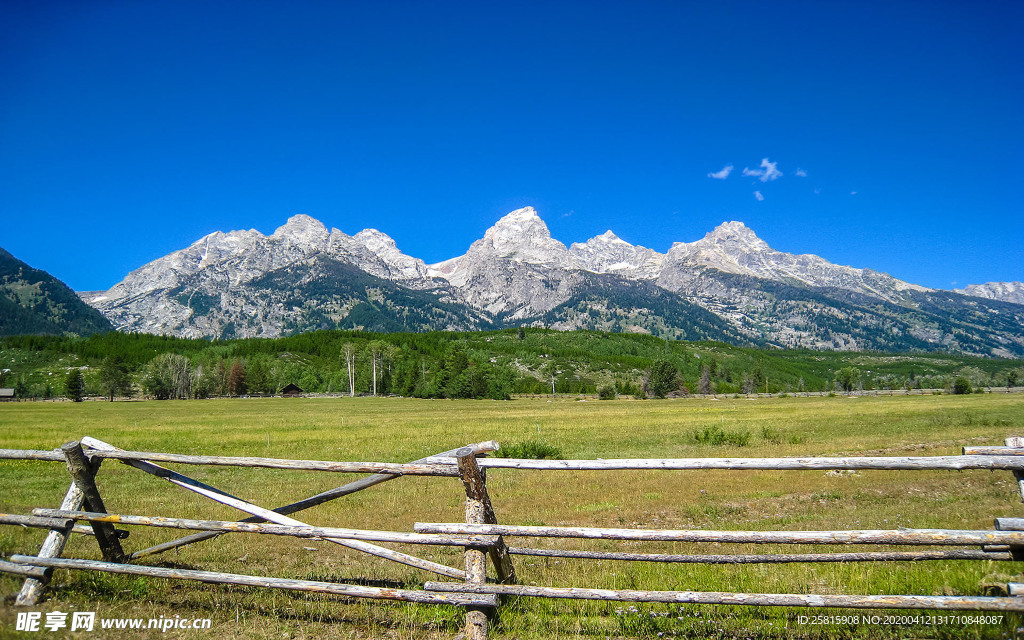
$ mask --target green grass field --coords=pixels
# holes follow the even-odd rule
[[[23,403],[0,405],[0,448],[51,448],[88,434],[129,450],[340,460],[407,461],[469,443],[493,439],[506,444],[540,439],[560,449],[566,458],[777,456],[855,454],[890,455],[957,455],[964,444],[1001,444],[1004,437],[1024,434],[1024,394],[955,396],[579,402],[568,398],[500,402],[393,399],[257,399],[149,402]],[[659,528],[765,529],[991,528],[993,517],[1024,515],[1016,484],[1010,472],[880,471],[838,475],[817,471],[555,472],[492,470],[487,485],[502,523]],[[453,638],[463,618],[457,608],[359,601],[239,587],[58,571],[40,611],[97,611],[98,617],[212,617],[213,632],[223,637],[282,638]],[[983,561],[853,564],[708,566],[515,557],[524,584],[630,589],[873,594],[992,594],[997,585],[1022,579],[1015,563]],[[630,604],[522,598],[506,603],[492,621],[492,638],[722,637],[733,638],[1015,637],[1022,618],[1006,615],[1000,625],[801,624],[799,617],[824,610]],[[162,566],[418,588],[433,575],[324,543],[237,533],[148,559]],[[457,478],[401,478],[293,516],[314,525],[411,531],[414,522],[461,522],[464,492]],[[241,514],[111,460],[99,472],[100,488],[110,512],[236,520]],[[348,474],[189,466],[177,470],[271,509],[356,479]],[[0,462],[0,511],[16,514],[59,504],[70,479],[62,463]],[[518,540],[513,545],[679,553],[758,553],[795,551],[783,546]],[[0,527],[0,556],[36,553],[45,531]],[[21,581],[0,576],[0,637],[29,637],[14,631],[13,597]],[[124,547],[130,552],[177,536],[174,531],[136,527]],[[463,564],[460,549],[413,547],[401,549],[454,566]],[[94,539],[75,535],[64,556],[100,559]],[[701,444],[693,435],[714,426],[735,444]],[[212,632],[133,631],[126,637],[199,637]],[[804,547],[797,551],[838,551],[837,547]]]

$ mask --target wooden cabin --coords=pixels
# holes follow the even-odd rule
[[[290,383],[281,389],[280,394],[283,397],[292,397],[294,398],[301,397],[301,394],[305,392],[299,387],[292,383]]]

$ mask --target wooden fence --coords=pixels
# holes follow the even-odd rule
[[[998,518],[994,530],[950,530],[928,529],[804,531],[666,530],[645,529],[509,525],[498,523],[486,486],[486,469],[605,471],[628,469],[691,470],[707,469],[840,470],[990,469],[1012,471],[1024,496],[1024,438],[1009,438],[1004,447],[969,447],[960,456],[557,460],[483,458],[499,448],[497,442],[482,442],[407,463],[350,462],[188,455],[123,450],[87,436],[53,451],[0,449],[0,459],[65,462],[72,480],[59,509],[37,508],[30,514],[0,514],[0,523],[48,529],[47,536],[35,556],[15,555],[0,561],[0,571],[26,577],[15,604],[28,606],[37,603],[55,568],[96,571],[223,584],[235,584],[364,598],[456,605],[466,608],[465,638],[486,639],[488,612],[500,605],[499,596],[516,596],[649,602],[779,606],[1008,611],[1024,611],[1024,584],[1007,584],[1008,596],[858,595],[619,590],[518,585],[512,556],[522,555],[566,558],[681,563],[732,564],[1024,559],[1024,518]],[[399,589],[158,567],[135,563],[142,558],[229,533],[287,536],[329,542],[456,580],[426,582],[423,589]],[[412,533],[309,526],[290,515],[405,475],[459,477],[465,490],[465,523],[416,523]],[[238,522],[108,513],[94,479],[104,459],[113,459],[251,516]],[[159,462],[374,474],[271,511],[155,463]],[[691,555],[546,549],[506,546],[505,537],[774,544],[926,546],[930,549],[816,553]],[[114,525],[170,528],[194,533],[127,554],[120,543],[128,535]],[[376,543],[455,546],[464,548],[465,568],[451,567],[384,547]],[[93,534],[104,560],[61,558],[70,533]],[[488,584],[486,566],[489,556],[497,580]]]

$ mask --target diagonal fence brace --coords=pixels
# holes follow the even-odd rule
[[[284,515],[290,515],[385,482],[401,477],[397,474],[377,473],[296,502],[273,509],[274,512]],[[182,547],[220,536],[224,532],[204,532],[189,535],[134,552],[129,556],[132,560]],[[439,463],[446,459],[452,458],[458,449],[453,449],[441,453],[416,460],[412,463]],[[482,453],[497,450],[497,443],[488,442],[471,445]],[[254,516],[238,521],[246,523],[254,523],[267,522],[264,518]]]
[[[74,441],[63,444],[61,448],[73,481],[83,493],[83,505],[89,512],[105,513],[106,509],[95,481],[95,465],[86,457],[79,441]],[[91,522],[92,529],[105,561],[112,562],[124,562],[126,558],[113,525],[108,523],[100,522]]]
[[[305,527],[310,526],[305,523],[253,504],[231,495],[209,485],[149,462],[131,460],[124,463],[138,469],[164,479],[174,484],[223,504],[227,505],[278,524]],[[324,540],[356,550],[438,574],[461,579],[465,579],[465,572],[451,567],[399,552],[366,542],[327,537]],[[114,446],[91,437],[86,437],[81,440],[83,445],[99,450],[118,450]],[[77,511],[78,507],[66,510]]]
[[[15,601],[16,606],[33,606],[37,603],[50,579],[52,569],[47,568],[42,575],[37,574],[27,577]],[[57,558],[62,554],[72,528],[70,521],[65,527],[51,529],[47,535],[37,554],[38,558]],[[83,506],[84,495],[78,485],[72,482],[69,487],[59,509],[74,511],[78,510]]]

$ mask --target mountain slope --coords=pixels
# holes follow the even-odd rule
[[[568,299],[540,316],[526,321],[530,324],[544,326],[559,330],[593,330],[620,333],[647,333],[678,340],[716,340],[747,346],[757,342],[738,331],[727,321],[678,295],[645,281],[630,281],[616,276],[586,273],[575,285]]]
[[[76,335],[82,336],[113,330],[112,325],[102,314],[85,303],[65,284],[44,271],[32,268],[0,247],[0,336],[30,334]]]

